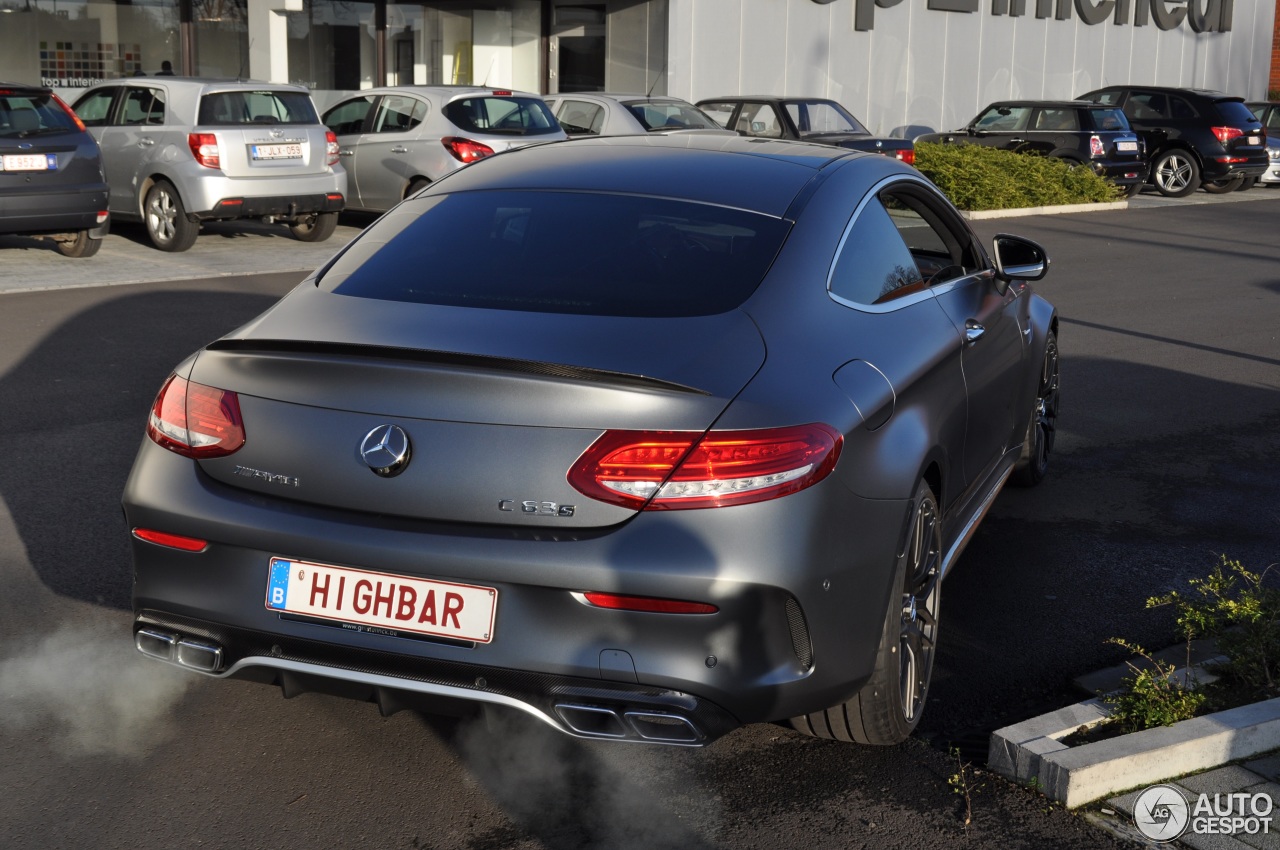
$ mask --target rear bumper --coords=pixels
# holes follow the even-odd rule
[[[46,188],[28,193],[6,192],[0,194],[0,232],[36,234],[71,232],[89,230],[93,236],[105,235],[107,223],[99,224],[98,215],[108,210],[108,189],[106,184],[98,184],[71,191],[59,191]]]
[[[513,703],[572,735],[651,740],[636,729],[667,726],[695,738],[667,743],[704,744],[737,724],[783,719],[828,707],[851,697],[870,675],[888,603],[890,578],[907,508],[905,500],[860,500],[833,479],[782,499],[725,509],[644,513],[616,527],[593,530],[445,525],[312,507],[223,485],[198,470],[196,464],[145,441],[123,496],[128,524],[209,540],[208,549],[191,554],[132,539],[135,578],[133,605],[139,623],[216,642],[223,650],[216,668],[204,672],[279,684],[395,703],[407,694],[477,703]],[[483,644],[431,639],[285,616],[265,608],[270,558],[277,555],[414,577],[483,585],[498,592],[493,641]],[[595,608],[580,597],[592,590],[713,603],[716,614],[658,614]],[[646,710],[672,719],[630,717]]]
[[[342,194],[337,192],[324,194],[292,196],[224,198],[219,200],[209,212],[195,213],[200,219],[229,219],[251,217],[278,216],[288,218],[319,212],[339,212],[345,207],[345,199]]]
[[[1144,183],[1149,175],[1149,164],[1144,160],[1133,161],[1096,160],[1090,164],[1094,171],[1117,185],[1126,186]]]
[[[283,216],[342,210],[347,192],[347,172],[341,168],[329,169],[321,173],[286,177],[242,178],[229,177],[218,171],[191,163],[177,173],[165,176],[176,187],[189,215],[202,220],[229,219],[270,215]],[[330,196],[337,196],[342,199],[335,203]]]
[[[1261,154],[1244,157],[1229,157],[1225,155],[1206,159],[1202,167],[1202,179],[1207,180],[1220,180],[1236,176],[1251,177],[1261,177],[1269,171],[1271,163],[1265,152]],[[1246,160],[1241,162],[1233,162],[1223,161],[1234,158]]]

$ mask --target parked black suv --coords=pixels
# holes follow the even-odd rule
[[[1030,154],[1049,156],[1088,166],[1098,174],[1109,179],[1132,197],[1140,191],[1148,176],[1148,164],[1143,143],[1118,107],[1084,101],[1039,101],[1019,100],[996,102],[986,107],[965,127],[954,132],[929,134],[916,137],[915,143],[975,144]]]
[[[89,257],[97,252],[109,228],[108,193],[99,146],[70,108],[48,88],[0,82],[0,233],[40,237],[53,240],[59,252],[68,257]]]
[[[1108,87],[1092,91],[1078,98],[1121,107],[1131,125],[1145,140],[1151,162],[1151,180],[1163,195],[1182,198],[1202,185],[1210,193],[1222,193],[1235,190],[1246,180],[1262,175],[1268,167],[1265,130],[1240,98],[1209,90],[1127,85]]]

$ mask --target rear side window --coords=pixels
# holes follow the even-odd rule
[[[676,200],[613,194],[542,191],[488,191],[429,197],[407,202],[369,227],[359,241],[326,271],[318,286],[338,294],[391,301],[550,313],[643,317],[707,316],[736,308],[755,290],[787,235],[788,222],[740,210]],[[359,250],[360,243],[382,246],[371,253]]]
[[[557,117],[559,122],[568,134],[577,135],[596,135],[600,133],[605,115],[603,107],[590,102],[570,99],[566,99],[560,105]]]
[[[309,96],[302,92],[261,90],[257,91],[235,91],[206,94],[202,97],[199,110],[198,124],[208,126],[234,126],[256,124],[318,124],[318,118]]]
[[[126,125],[162,125],[165,120],[165,105],[160,91],[148,88],[131,88],[127,91],[124,101],[123,113],[119,122]]]
[[[371,109],[375,98],[371,96],[362,96],[345,102],[335,107],[325,114],[324,121],[328,128],[339,135],[352,134],[361,132],[367,115]]]
[[[15,136],[52,131],[80,132],[73,120],[53,98],[49,93],[20,94],[0,95],[0,136]]]
[[[388,95],[383,98],[376,117],[373,130],[375,133],[402,132],[415,128],[421,123],[427,113],[427,104],[416,98],[400,95]]]
[[[1092,109],[1084,110],[1084,114],[1088,115],[1092,125],[1091,129],[1105,131],[1122,131],[1131,129],[1122,111],[1116,107],[1111,109]]]
[[[443,108],[444,115],[455,125],[465,132],[513,135],[540,135],[554,133],[561,128],[545,103],[540,98],[517,97],[477,96],[454,100]]]

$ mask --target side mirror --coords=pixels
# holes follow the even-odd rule
[[[1008,234],[997,234],[993,240],[993,253],[997,277],[1004,281],[1020,280],[1035,281],[1044,277],[1050,264],[1049,257],[1041,246],[1031,240]]]

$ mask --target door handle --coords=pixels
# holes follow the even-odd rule
[[[340,156],[352,156],[355,152],[351,150],[340,150],[339,153]]]
[[[409,152],[407,148],[400,145],[398,145],[390,149],[391,152],[397,154],[403,154]]]
[[[138,145],[144,147],[153,146],[155,143],[154,139],[147,137],[143,137],[138,140]]]
[[[966,326],[964,334],[966,347],[972,346],[978,342],[986,332],[985,326],[975,320],[971,319],[966,322]]]

